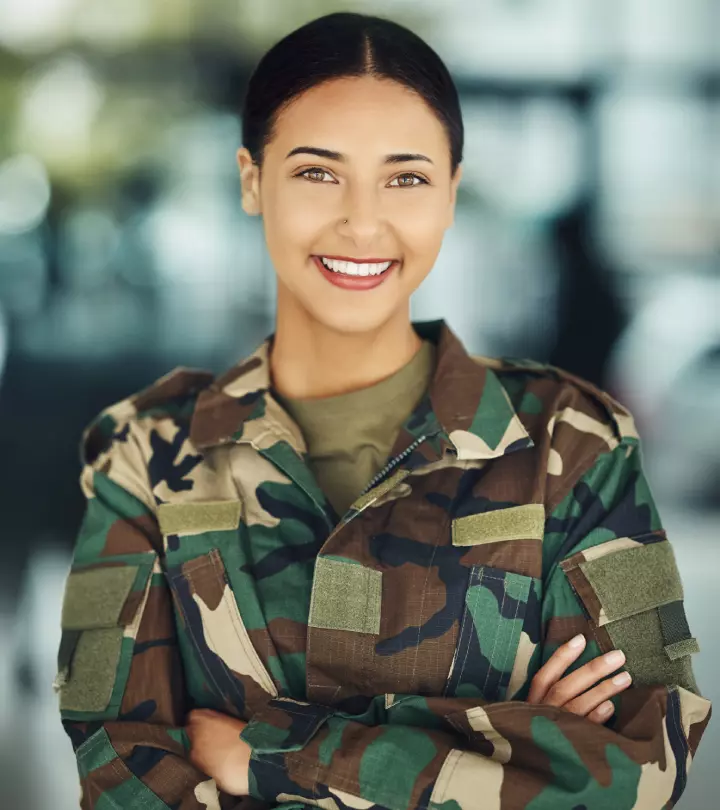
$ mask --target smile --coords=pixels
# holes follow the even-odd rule
[[[335,286],[346,290],[365,291],[373,289],[383,284],[394,275],[396,269],[401,266],[401,262],[394,260],[363,262],[355,262],[347,260],[332,259],[315,255],[311,259],[325,279]]]
[[[321,256],[318,257],[325,267],[332,272],[352,276],[359,276],[380,275],[386,271],[393,264],[393,260],[389,260],[382,262],[367,262],[359,263],[351,261],[342,261]]]

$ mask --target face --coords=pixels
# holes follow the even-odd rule
[[[445,230],[452,224],[460,169],[451,178],[449,141],[439,119],[420,97],[396,82],[368,77],[335,79],[305,92],[279,115],[273,140],[266,149],[261,179],[247,149],[238,150],[245,212],[262,215],[267,246],[278,277],[278,318],[291,313],[313,320],[339,333],[375,330],[394,317],[408,317],[410,296],[428,274],[439,252]],[[385,273],[358,278],[324,270],[319,257],[336,257],[358,261],[379,259],[394,262]],[[334,154],[290,153],[299,147],[326,150]],[[388,163],[388,155],[402,156]]]

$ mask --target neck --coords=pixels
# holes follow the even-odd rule
[[[271,374],[274,388],[283,396],[302,399],[336,396],[370,386],[392,375],[411,360],[423,343],[410,323],[409,306],[406,311],[398,314],[374,329],[358,333],[341,333],[311,318],[309,314],[289,313],[279,307],[270,359]]]

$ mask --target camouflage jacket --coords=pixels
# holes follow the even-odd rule
[[[76,751],[83,808],[232,808],[315,805],[331,810],[377,806],[394,810],[540,810],[560,808],[671,808],[680,796],[711,709],[694,680],[690,655],[699,649],[686,624],[680,575],[643,471],[639,441],[630,413],[609,395],[560,369],[526,361],[471,356],[443,320],[413,324],[438,345],[437,364],[428,392],[400,430],[388,463],[342,516],[335,514],[305,462],[307,450],[301,432],[269,392],[271,335],[247,358],[216,380],[209,372],[178,368],[145,390],[104,410],[84,434],[81,485],[88,500],[65,590],[57,681],[62,721]],[[581,631],[589,642],[572,670],[611,649],[623,649],[634,684],[614,700],[616,712],[603,726],[559,708],[525,702],[532,676],[559,646]],[[240,736],[251,746],[250,797],[231,797],[189,763],[185,716],[192,707],[209,707],[249,721]]]

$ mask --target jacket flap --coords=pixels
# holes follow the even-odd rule
[[[682,587],[673,552],[669,542],[665,541],[628,549],[593,560],[581,562],[580,567],[596,593],[602,606],[599,624],[621,619],[683,598]]]
[[[126,626],[133,621],[143,597],[150,572],[156,555],[151,553],[146,560],[133,564],[116,561],[73,569],[68,576],[62,608],[61,626],[64,631],[75,631]]]
[[[561,562],[562,567],[585,606],[592,620],[599,626],[683,599],[683,590],[672,547],[662,529],[645,535],[615,539],[584,550]]]

